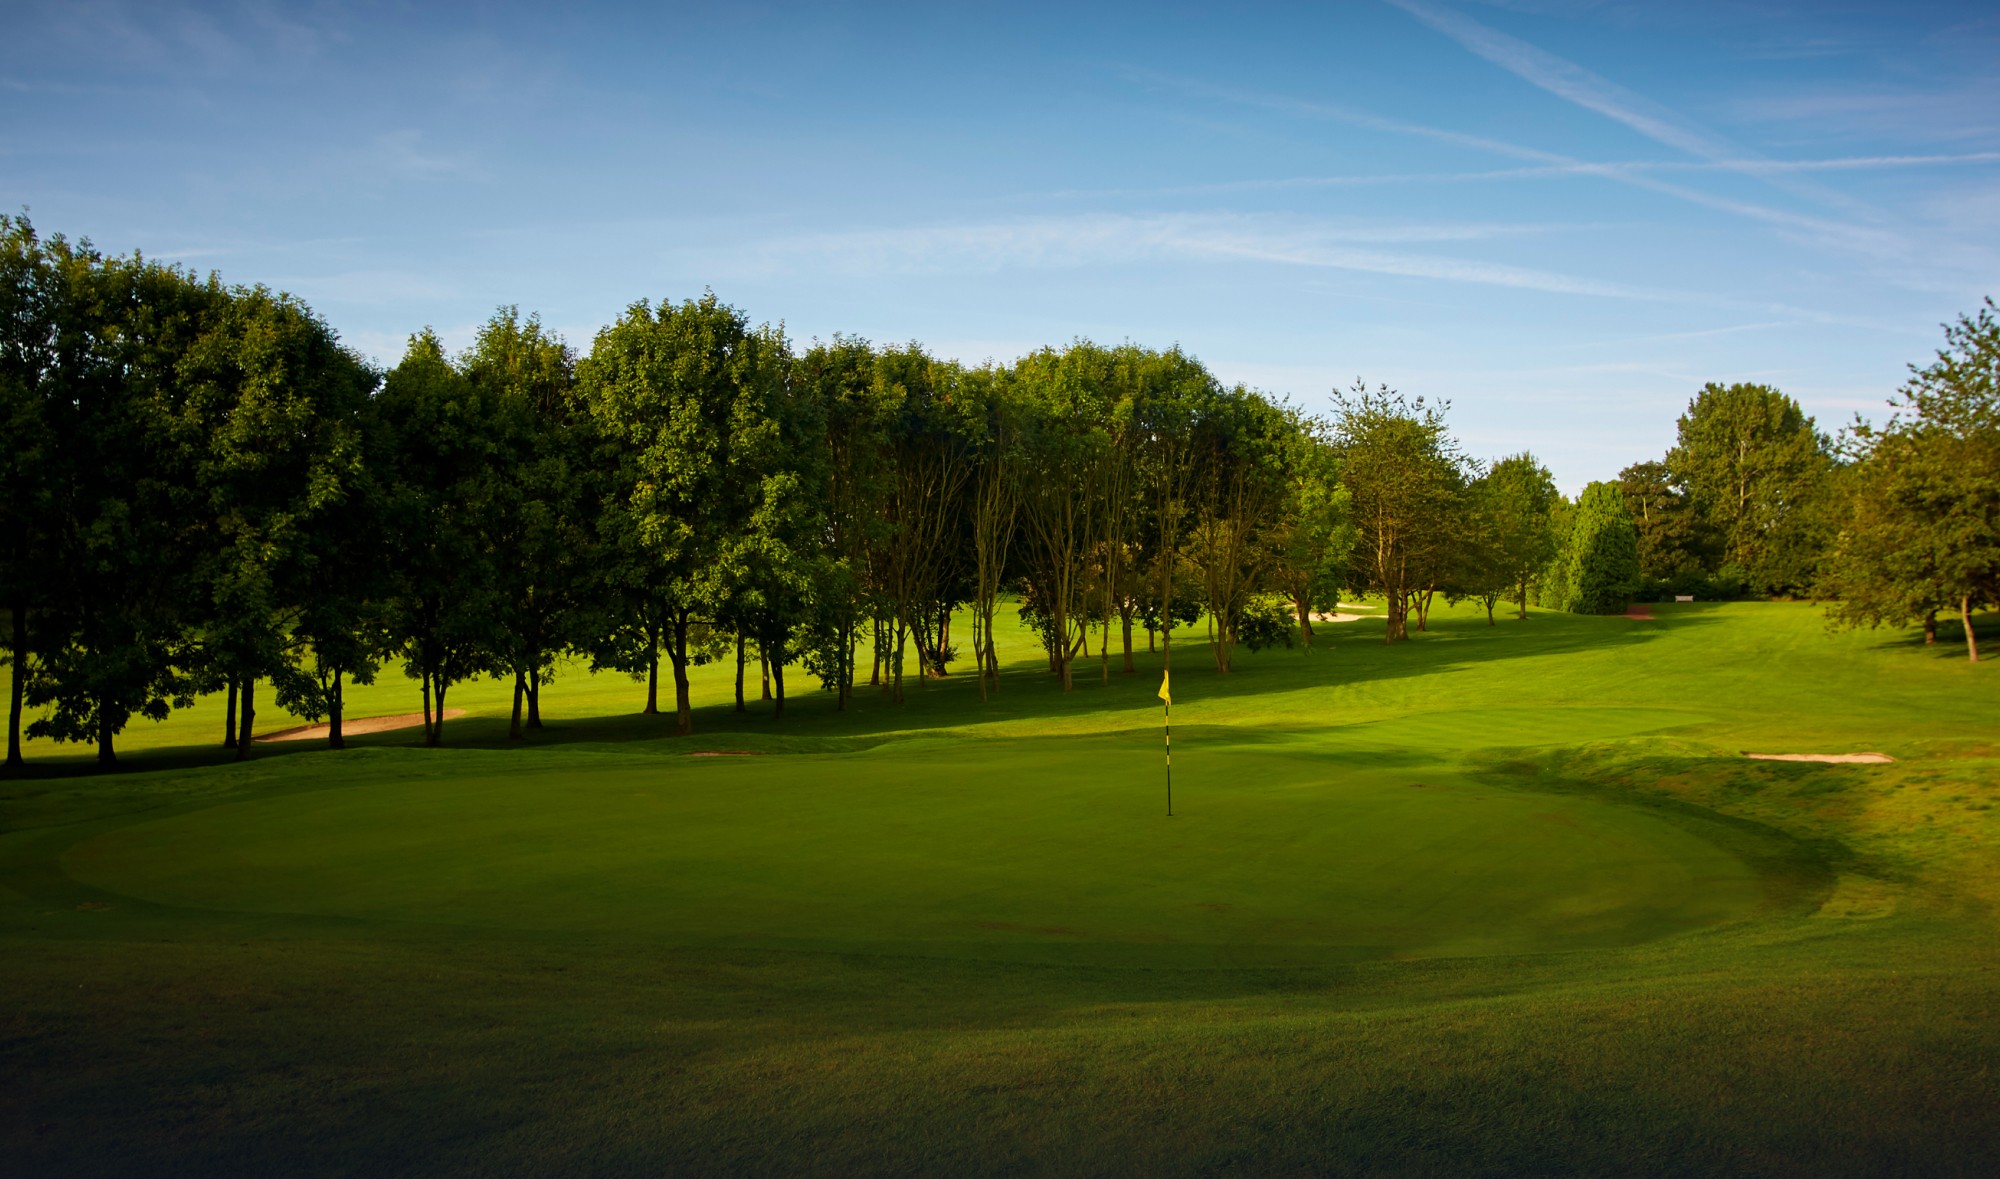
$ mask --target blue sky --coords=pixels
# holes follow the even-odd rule
[[[1220,373],[1317,408],[1356,377],[1452,402],[1456,431],[1476,455],[1534,450],[1570,490],[1666,449],[1676,416],[1704,381],[1763,380],[1797,396],[1826,428],[1878,407],[1951,318],[2000,288],[2000,9],[1993,4],[1625,3],[1618,0],[1369,0],[1284,7],[1121,5],[715,6],[6,3],[0,58],[0,208],[28,207],[38,226],[298,293],[364,353],[393,362],[409,332],[429,323],[457,344],[499,303],[537,312],[579,347],[634,299],[717,294],[801,341],[842,331],[980,361],[1078,337],[1186,347]]]

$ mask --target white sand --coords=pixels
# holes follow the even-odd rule
[[[1753,759],[1764,760],[1842,764],[1882,764],[1893,763],[1895,759],[1885,754],[1874,752],[1843,754],[1786,754],[1752,753],[1745,751],[1742,756]]]
[[[418,727],[423,723],[423,713],[417,713],[361,718],[343,718],[343,736],[348,736]],[[329,737],[330,726],[324,722],[260,735],[253,738],[257,742],[323,739]],[[449,720],[466,715],[463,708],[451,708],[444,711],[442,719]]]

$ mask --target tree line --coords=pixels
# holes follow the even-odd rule
[[[1889,421],[1877,426],[1859,418],[1831,437],[1788,396],[1759,384],[1707,385],[1677,422],[1677,442],[1662,459],[1627,466],[1616,485],[1636,531],[1639,573],[1634,592],[1646,597],[1684,593],[1703,597],[1788,596],[1830,600],[1829,619],[1837,627],[1923,624],[1926,642],[1936,642],[1939,613],[1958,617],[1969,659],[1979,659],[1972,614],[2000,602],[2000,317],[1991,298],[1945,327],[1945,345],[1891,398]]]
[[[0,423],[0,590],[10,621],[9,765],[19,764],[21,734],[92,744],[106,763],[125,724],[226,693],[225,742],[246,755],[263,691],[342,742],[343,690],[396,666],[421,685],[426,742],[441,743],[447,697],[465,680],[489,675],[513,682],[512,736],[540,726],[542,690],[573,657],[636,677],[647,713],[673,708],[679,733],[691,731],[690,668],[733,659],[739,711],[750,666],[782,715],[788,669],[803,669],[844,708],[864,685],[900,702],[908,684],[957,672],[975,676],[982,700],[1000,689],[1002,608],[1039,633],[1049,673],[1070,690],[1080,676],[1132,674],[1138,637],[1171,660],[1175,629],[1200,625],[1204,657],[1225,675],[1238,648],[1314,642],[1313,621],[1347,592],[1382,598],[1389,643],[1424,629],[1436,598],[1563,609],[1620,610],[1646,577],[1683,575],[1660,551],[1715,579],[1744,558],[1713,540],[1729,509],[1672,465],[1635,514],[1629,480],[1567,501],[1532,455],[1477,462],[1448,433],[1444,407],[1356,384],[1322,417],[1215,376],[1185,352],[1079,341],[1003,364],[972,365],[846,336],[800,346],[715,298],[632,305],[580,354],[528,316],[503,307],[457,355],[425,329],[386,372],[341,346],[333,330],[296,298],[38,233],[25,216],[0,218]],[[1848,468],[1886,461],[1893,423]],[[1875,602],[1861,618],[1890,620],[1913,599]],[[1767,512],[1762,484],[1734,510]]]

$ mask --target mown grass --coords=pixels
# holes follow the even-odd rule
[[[675,739],[626,678],[568,673],[547,691],[550,728],[506,749],[504,684],[462,688],[445,750],[418,749],[411,732],[360,737],[346,754],[264,745],[248,764],[221,764],[219,708],[198,709],[124,741],[122,773],[52,772],[0,788],[0,1156],[27,1173],[397,1172],[886,1172],[1987,1174],[2000,1151],[2000,850],[1991,668],[1893,634],[1829,635],[1803,603],[1662,608],[1654,622],[1538,614],[1524,623],[1451,612],[1411,645],[1384,649],[1366,622],[1334,628],[1329,648],[1249,654],[1226,680],[1176,650],[1176,818],[1163,817],[1155,657],[1063,696],[1036,673],[1024,643],[997,700],[981,705],[964,679],[914,686],[900,708],[865,690],[847,715],[822,694],[798,692],[785,719],[729,711],[727,668],[703,669],[695,738]],[[1838,766],[1744,761],[1742,751],[1889,752],[1893,766]],[[355,714],[410,711],[411,686],[391,677],[354,695]],[[686,758],[696,750],[758,751],[761,757]]]

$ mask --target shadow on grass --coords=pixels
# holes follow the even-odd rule
[[[465,716],[444,724],[446,748],[537,748],[598,745],[636,746],[668,755],[735,750],[772,754],[860,752],[890,741],[933,737],[1059,735],[1069,730],[1102,733],[1106,724],[1084,724],[1095,716],[1132,732],[1149,728],[1160,707],[1155,695],[1164,661],[1161,652],[1136,651],[1134,673],[1122,671],[1122,653],[1113,652],[1108,673],[1095,655],[1072,666],[1073,690],[1065,693],[1042,659],[1018,659],[1004,666],[999,686],[982,703],[973,677],[955,674],[940,680],[905,679],[905,701],[897,705],[884,689],[857,684],[846,711],[823,689],[791,695],[780,719],[764,701],[739,714],[729,701],[694,708],[692,735],[678,736],[672,711],[562,718],[561,679],[545,691],[544,709],[558,718],[512,742],[505,716]],[[1175,692],[1185,704],[1437,676],[1480,664],[1645,645],[1667,632],[1713,624],[1714,603],[1660,605],[1651,621],[1536,611],[1526,620],[1500,616],[1490,627],[1483,616],[1433,618],[1432,629],[1394,646],[1383,644],[1371,621],[1321,626],[1315,649],[1236,650],[1228,676],[1218,673],[1207,641],[1177,644]],[[16,778],[55,778],[207,768],[237,763],[236,751],[217,746],[165,746],[122,755],[115,767],[100,767],[87,755],[32,761]],[[422,747],[420,728],[347,737],[347,748]],[[257,744],[249,763],[328,751],[321,741]],[[1228,742],[1240,744],[1276,730],[1223,725]],[[1322,728],[1329,718],[1315,716],[1308,723]],[[1023,724],[1044,726],[1030,732],[1018,731]]]
[[[1708,794],[1757,789],[1768,779],[1832,778],[1825,766],[1775,763],[1740,763],[1666,753],[1625,753],[1613,747],[1593,746],[1554,750],[1492,750],[1473,755],[1473,775],[1494,784],[1548,793],[1587,795],[1646,810],[1727,849],[1753,867],[1765,891],[1764,915],[1806,916],[1817,910],[1833,892],[1840,871],[1883,872],[1880,865],[1864,865],[1845,842],[1830,836],[1804,837],[1756,820],[1717,809]],[[1698,786],[1691,798],[1668,792],[1674,787]]]
[[[1933,658],[1968,663],[1964,624],[1958,619],[1939,617],[1935,643],[1926,643],[1921,626],[1893,627],[1880,628],[1889,632],[1870,645],[1872,649],[1880,651],[1927,651]],[[1973,615],[1973,635],[1981,650],[1981,662],[2000,659],[2000,611]]]

